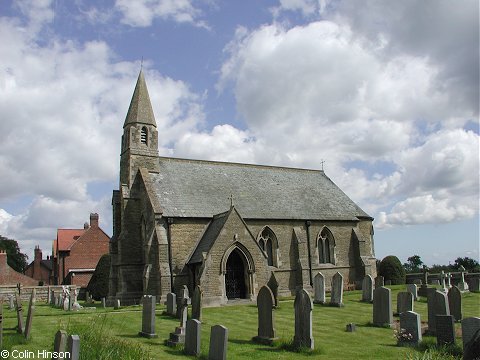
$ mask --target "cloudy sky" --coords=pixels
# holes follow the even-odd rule
[[[158,126],[160,154],[170,156],[321,169],[323,159],[326,174],[375,219],[375,246],[378,259],[394,253],[403,261],[417,253],[427,264],[452,262],[457,256],[479,258],[479,7],[477,0],[374,1],[298,0],[231,1],[223,0],[1,0],[0,11],[0,234],[18,240],[22,250],[33,259],[33,247],[38,244],[47,256],[57,228],[81,228],[91,212],[99,212],[101,227],[111,235],[111,191],[118,188],[119,155],[122,126],[142,62]]]

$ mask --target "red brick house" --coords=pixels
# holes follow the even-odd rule
[[[51,258],[47,256],[47,260],[42,258],[42,252],[39,246],[36,246],[34,252],[34,260],[26,268],[24,274],[36,280],[38,285],[53,285],[53,262]]]
[[[57,238],[53,241],[52,256],[53,256],[54,282],[57,285],[76,285],[80,287],[86,287],[101,256],[109,252],[109,237],[99,226],[99,218],[98,214],[90,214],[90,224],[86,223],[83,229],[57,229]]]
[[[38,285],[38,281],[16,271],[10,267],[7,263],[7,254],[5,250],[0,250],[0,285],[14,285],[19,283],[25,286],[34,286]]]

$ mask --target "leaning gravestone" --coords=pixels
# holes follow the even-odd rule
[[[362,301],[368,302],[372,302],[373,300],[373,280],[371,275],[366,275],[363,280],[362,283]]]
[[[338,272],[332,277],[331,286],[331,296],[330,305],[333,306],[339,307],[343,306],[343,276]]]
[[[31,334],[31,329],[33,317],[35,310],[36,294],[36,290],[32,289],[29,305],[27,313],[27,316],[25,328],[24,335],[26,339],[29,339]]]
[[[379,275],[375,278],[375,288],[382,287],[384,286],[384,277]]]
[[[314,350],[314,340],[312,332],[312,314],[313,304],[308,292],[302,288],[297,290],[296,295],[294,302],[295,316],[295,333],[293,342],[295,347],[306,347]]]
[[[58,330],[55,336],[54,343],[54,352],[58,354],[59,353],[64,353],[66,349],[67,338],[67,334],[66,331],[62,330]]]
[[[211,360],[226,360],[227,358],[228,329],[221,325],[216,325],[211,327],[211,331],[209,348],[209,352],[208,359]]]
[[[201,333],[201,322],[196,319],[189,319],[186,323],[185,346],[185,353],[188,355],[192,355],[196,356],[200,355]]]
[[[277,307],[279,306],[278,299],[278,291],[279,285],[274,273],[273,271],[271,274],[271,276],[267,284],[267,285],[271,290],[274,296],[275,302],[275,307]]]
[[[274,296],[272,290],[267,286],[263,286],[259,291],[257,297],[258,321],[258,335],[252,339],[257,342],[271,344],[276,338],[276,332],[274,326],[275,319],[274,314]]]
[[[455,321],[461,321],[462,317],[462,295],[460,291],[457,286],[453,285],[449,290],[447,295],[450,312],[450,314],[454,316]]]
[[[373,325],[382,327],[386,326],[391,326],[393,322],[392,306],[391,295],[391,289],[384,287],[379,287],[374,290],[373,301]]]
[[[436,330],[436,315],[450,315],[448,300],[446,294],[438,290],[434,290],[429,292],[427,297],[428,315],[428,332],[431,334],[435,334]]]
[[[324,275],[320,272],[318,272],[315,276],[313,280],[314,286],[314,301],[312,301],[316,304],[324,304],[325,302],[325,279]]]
[[[200,321],[202,321],[202,308],[203,292],[200,286],[198,285],[197,285],[194,290],[191,301],[192,309],[192,319],[196,319]]]
[[[21,300],[19,294],[16,293],[15,295],[15,299],[17,312],[17,331],[19,334],[23,334],[24,329],[24,325],[23,312]]]
[[[412,311],[405,311],[400,314],[400,328],[405,330],[406,333],[411,335],[409,337],[401,338],[399,341],[402,343],[407,344],[418,345],[422,340],[421,324],[420,315]]]
[[[400,314],[406,311],[413,311],[413,303],[414,305],[413,295],[409,292],[399,292],[397,295],[397,314]]]
[[[142,329],[139,335],[143,337],[152,338],[157,337],[155,330],[155,317],[156,301],[156,297],[151,295],[144,295],[142,301]]]
[[[436,329],[437,345],[441,346],[449,344],[455,344],[455,332],[454,317],[450,315],[436,315]]]
[[[174,293],[168,293],[167,296],[167,304],[166,302],[167,308],[167,314],[171,316],[176,316],[176,294]]]
[[[416,284],[407,284],[407,291],[411,293],[413,295],[414,301],[417,301],[418,299],[418,289]]]
[[[69,354],[67,359],[74,360],[79,360],[80,350],[80,339],[78,335],[70,335],[67,340],[67,350]]]

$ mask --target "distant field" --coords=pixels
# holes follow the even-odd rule
[[[294,319],[293,298],[281,300],[279,308],[275,311],[277,335],[280,339],[279,343],[271,347],[252,343],[251,338],[257,334],[257,310],[255,305],[243,305],[204,309],[202,329],[202,358],[208,354],[210,327],[217,324],[225,325],[229,330],[228,359],[289,359],[298,358],[321,359],[404,359],[410,356],[420,356],[422,352],[406,347],[397,347],[393,329],[372,327],[368,325],[372,320],[372,305],[360,302],[361,291],[344,292],[344,307],[338,308],[315,305],[313,313],[313,328],[315,344],[315,352],[311,354],[305,353],[293,353],[285,350],[280,346],[292,339],[294,332]],[[90,334],[92,339],[81,343],[81,349],[85,359],[95,358],[114,359],[138,359],[142,358],[161,359],[187,359],[193,357],[183,355],[182,348],[171,349],[163,344],[178,324],[177,320],[161,314],[165,306],[157,306],[156,327],[158,338],[152,339],[141,338],[137,335],[141,328],[141,307],[137,306],[126,307],[119,310],[108,309],[84,310],[72,313],[37,302],[31,340],[26,343],[15,333],[16,312],[9,310],[4,303],[4,330],[3,335],[5,348],[10,351],[14,349],[32,351],[36,354],[38,350],[53,350],[53,339],[57,330],[62,329]],[[464,293],[463,298],[463,317],[480,316],[480,294]],[[427,306],[425,297],[415,303],[414,311],[420,313],[422,322],[427,321]],[[404,286],[391,286],[393,303],[391,309],[396,310],[396,294],[404,289]],[[102,355],[87,351],[87,347],[99,348],[105,346],[111,345],[112,350],[106,349]],[[350,334],[344,330],[347,323],[356,323],[357,331]],[[457,344],[461,346],[461,337],[457,337]],[[428,341],[433,342],[434,338],[424,337]],[[28,304],[24,302],[25,316]],[[114,348],[121,354],[113,354]]]

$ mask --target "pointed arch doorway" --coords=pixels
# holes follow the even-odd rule
[[[238,249],[234,249],[229,255],[226,263],[225,282],[225,286],[226,294],[228,299],[243,299],[247,298],[247,288],[246,281],[247,277],[245,260],[243,255]]]

